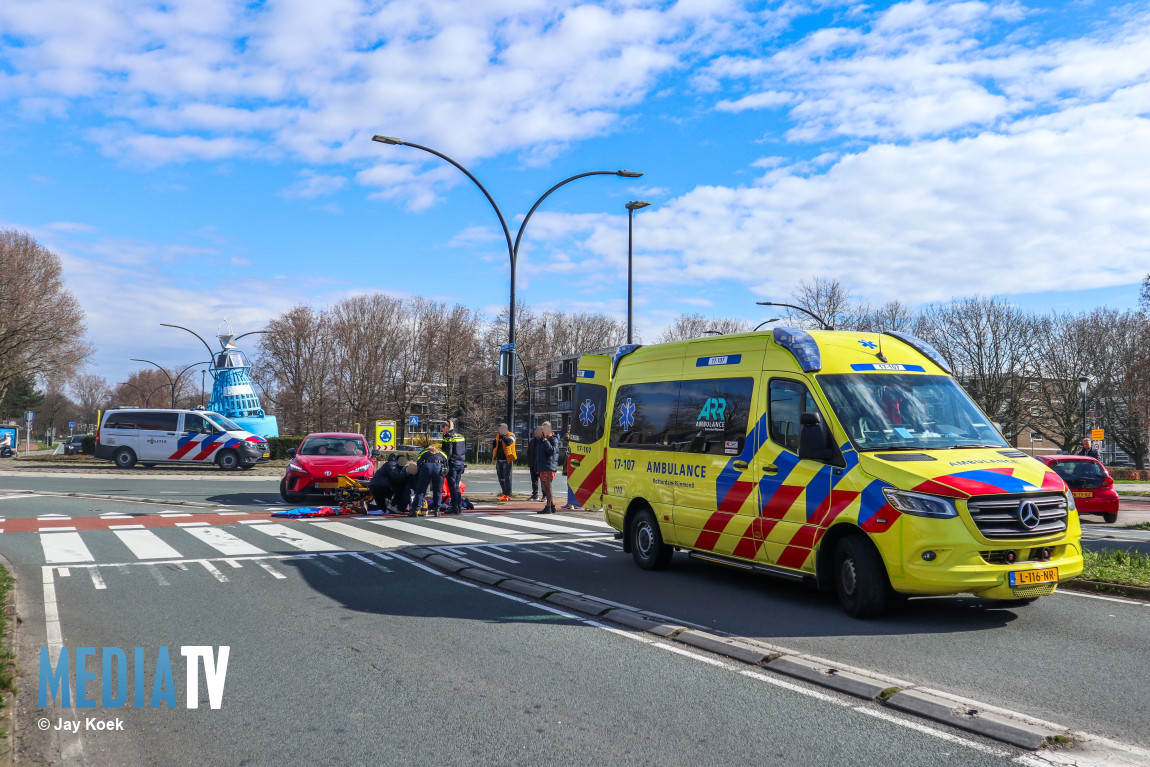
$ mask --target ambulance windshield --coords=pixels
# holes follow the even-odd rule
[[[830,374],[817,377],[839,420],[858,450],[941,449],[975,447],[1009,447],[996,428],[951,377],[892,373]]]

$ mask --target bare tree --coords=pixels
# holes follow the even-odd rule
[[[955,376],[989,417],[1003,426],[1004,433],[1016,443],[1020,427],[1029,421],[1027,378],[1032,351],[1035,323],[1031,315],[997,298],[971,297],[956,300],[949,304],[931,305],[924,310],[915,326],[915,333],[934,345],[953,367]]]
[[[734,318],[722,317],[707,317],[699,313],[690,314],[684,313],[662,330],[655,343],[665,343],[703,337],[714,333],[723,334],[737,333],[750,331],[753,326],[749,321]]]
[[[1084,428],[1080,403],[1079,379],[1094,355],[1092,346],[1096,341],[1087,315],[1054,314],[1034,319],[1033,348],[1033,363],[1026,393],[1029,409],[1024,415],[1027,424],[1058,444],[1063,451],[1070,451],[1081,438]]]
[[[830,279],[817,277],[810,280],[801,280],[791,292],[794,303],[820,317],[829,325],[839,330],[868,330],[872,311],[869,303],[853,301],[849,290],[836,279]],[[806,314],[786,309],[788,320],[799,327],[818,327],[817,323]]]
[[[106,379],[101,376],[93,374],[81,374],[72,378],[68,388],[72,399],[76,402],[78,409],[78,420],[82,425],[93,426],[97,423],[97,412],[105,408],[111,394],[111,390]]]
[[[1090,331],[1089,356],[1084,358],[1092,383],[1087,397],[1102,414],[1108,439],[1130,456],[1138,469],[1145,469],[1148,449],[1148,427],[1150,423],[1150,364],[1145,351],[1150,347],[1150,322],[1144,313],[1132,311],[1120,312],[1111,308],[1094,309],[1083,319]]]
[[[61,258],[24,233],[9,229],[0,231],[0,399],[15,378],[30,376],[46,381],[76,372],[91,355],[94,349],[84,341],[84,313],[75,297],[63,284]]]

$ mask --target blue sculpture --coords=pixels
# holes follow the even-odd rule
[[[273,416],[266,415],[255,392],[250,374],[251,366],[244,352],[235,346],[235,337],[230,324],[225,318],[223,324],[227,325],[227,332],[217,332],[222,350],[214,355],[209,371],[213,377],[214,382],[208,409],[221,414],[234,421],[246,430],[261,437],[270,438],[279,436],[277,419]]]

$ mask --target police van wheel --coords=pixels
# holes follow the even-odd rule
[[[236,470],[239,465],[239,457],[234,451],[230,450],[221,451],[217,459],[217,463],[220,469],[227,471]]]
[[[136,457],[134,453],[131,449],[125,447],[117,450],[113,456],[113,460],[117,468],[126,469],[132,468],[136,462]]]
[[[640,568],[651,570],[665,569],[669,564],[673,555],[673,549],[664,543],[659,527],[653,513],[648,509],[643,509],[637,513],[632,524],[631,533],[631,547],[634,560]]]
[[[836,552],[835,584],[840,606],[851,617],[862,619],[876,617],[884,613],[888,603],[888,582],[881,557],[867,538],[858,535],[845,538],[839,542]]]

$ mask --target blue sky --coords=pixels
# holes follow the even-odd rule
[[[536,197],[561,178],[589,170],[638,169],[644,178],[596,177],[575,182],[549,198],[529,224],[519,262],[520,297],[537,308],[625,312],[626,201],[652,201],[636,218],[636,323],[649,339],[681,311],[762,319],[755,300],[786,298],[799,278],[836,277],[861,299],[919,304],[979,293],[1007,295],[1029,309],[1136,305],[1139,281],[1150,269],[1150,20],[1148,3],[741,3],[730,0],[588,3],[543,0],[229,3],[221,0],[8,0],[0,6],[0,226],[26,229],[65,258],[67,282],[86,306],[96,370],[116,380],[138,355],[171,364],[195,359],[195,344],[158,325],[170,321],[210,334],[225,315],[243,332],[300,301],[320,306],[363,290],[438,297],[494,312],[507,301],[508,258],[494,215],[476,188],[454,169],[424,152],[370,142],[378,132],[437,148],[465,164],[488,186],[514,228]]]

